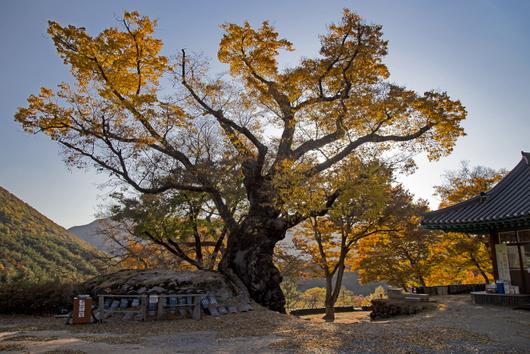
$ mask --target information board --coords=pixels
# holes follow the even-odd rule
[[[508,252],[506,244],[497,244],[495,246],[497,265],[498,272],[499,276],[499,280],[505,281],[511,283],[510,271],[509,270]]]

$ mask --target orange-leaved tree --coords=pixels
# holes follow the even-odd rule
[[[492,268],[487,239],[482,235],[474,235],[462,233],[441,233],[428,231],[421,228],[418,223],[422,213],[428,210],[426,205],[416,204],[409,198],[402,201],[405,213],[401,220],[406,222],[403,226],[404,232],[390,233],[386,235],[375,235],[360,241],[356,263],[362,281],[382,280],[404,288],[420,285],[428,286],[484,282],[489,282],[492,278],[491,274]],[[440,207],[446,207],[479,195],[490,189],[507,173],[503,170],[495,170],[483,167],[469,167],[467,163],[463,163],[460,169],[445,173],[443,185],[434,188],[441,199]]]
[[[443,248],[451,261],[446,263],[446,267],[450,265],[454,269],[446,271],[450,274],[457,274],[461,277],[456,282],[473,283],[482,280],[487,283],[492,279],[492,265],[488,238],[484,235],[478,235],[462,233],[449,233],[444,235],[443,242]],[[442,184],[435,187],[436,194],[441,200],[439,207],[443,208],[479,196],[481,192],[485,192],[489,190],[506,175],[507,171],[503,169],[498,170],[481,166],[470,167],[467,162],[463,162],[458,170],[445,172]]]
[[[155,252],[167,256],[169,252],[179,262],[169,268],[184,268],[213,270],[217,266],[225,246],[227,229],[221,219],[215,215],[215,208],[208,205],[209,197],[203,193],[175,192],[177,193],[163,193],[155,195],[128,196],[118,193],[113,194],[114,203],[109,211],[109,218],[118,230],[118,234],[112,232],[113,228],[107,228],[106,235],[115,242],[126,256],[131,255],[133,259],[138,257],[139,251],[145,248],[156,251],[156,247],[148,247],[145,243],[151,243],[164,250]],[[160,262],[150,262],[164,266]],[[131,248],[131,243],[137,247]]]
[[[393,207],[393,198],[399,189],[392,186],[392,170],[377,160],[363,163],[357,159],[350,157],[348,161],[350,166],[346,173],[333,176],[333,182],[342,186],[342,192],[325,216],[312,216],[302,223],[302,227],[295,230],[293,242],[301,257],[316,265],[318,276],[324,277],[326,281],[325,304],[325,320],[331,322],[335,319],[334,307],[340,295],[344,273],[347,268],[347,263],[350,253],[361,239],[372,235],[391,231],[388,226],[392,219]]]
[[[359,241],[356,256],[353,262],[353,268],[358,270],[360,279],[364,283],[372,281],[384,281],[392,285],[401,287],[407,290],[412,286],[426,286],[434,268],[439,262],[442,255],[438,247],[440,240],[440,234],[421,229],[420,222],[421,215],[429,209],[424,201],[414,202],[411,194],[402,190],[395,198],[394,218],[392,223],[394,231],[372,235]]]
[[[380,26],[366,24],[353,11],[345,10],[341,20],[331,25],[321,37],[321,51],[313,58],[304,58],[295,66],[280,68],[277,58],[282,50],[293,51],[294,47],[267,22],[256,28],[247,23],[222,25],[224,34],[219,46],[218,59],[229,67],[229,78],[210,78],[207,63],[183,51],[173,60],[161,53],[163,41],[155,37],[156,22],[135,12],[125,12],[118,27],[110,27],[94,36],[84,28],[50,21],[48,31],[59,54],[70,67],[75,82],[59,84],[57,89],[42,88],[38,94],[29,96],[27,106],[19,108],[16,117],[26,131],[44,133],[64,147],[65,161],[71,165],[105,171],[142,193],[154,194],[175,191],[207,193],[227,228],[227,248],[219,269],[247,290],[257,302],[277,311],[284,311],[284,298],[280,288],[281,276],[273,263],[274,247],[288,229],[315,214],[324,214],[342,192],[340,187],[330,190],[303,213],[284,208],[277,193],[292,190],[291,199],[296,199],[301,186],[313,178],[325,179],[326,175],[342,168],[341,162],[359,148],[374,147],[387,151],[426,151],[432,160],[451,152],[456,139],[464,134],[461,124],[466,115],[464,107],[445,92],[431,91],[421,94],[389,82],[389,72],[383,61],[388,49]],[[231,193],[239,188],[245,190],[246,200],[240,208],[234,208]],[[295,179],[288,183],[277,183],[282,175],[295,175]]]

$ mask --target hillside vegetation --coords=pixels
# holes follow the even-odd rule
[[[50,220],[6,190],[0,187],[0,283],[23,280],[32,282],[56,279],[67,281],[72,280],[78,280],[98,273],[98,268],[101,264],[98,258],[98,251]]]

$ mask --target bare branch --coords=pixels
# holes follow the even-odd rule
[[[199,192],[209,192],[208,188],[202,186],[188,185],[176,183],[168,183],[159,187],[143,187],[132,178],[129,174],[124,163],[123,157],[119,153],[117,157],[120,161],[120,165],[122,169],[119,169],[106,162],[92,153],[87,152],[80,148],[66,141],[60,140],[58,142],[70,149],[75,151],[81,155],[87,157],[99,165],[112,172],[116,175],[121,178],[139,192],[149,194],[158,194],[172,189]]]
[[[243,135],[249,140],[251,141],[258,151],[258,160],[261,165],[264,161],[268,148],[259,141],[255,135],[247,128],[239,125],[233,121],[225,117],[222,110],[215,110],[204,101],[187,81],[185,67],[186,63],[185,50],[182,48],[182,61],[181,65],[182,75],[182,85],[186,88],[197,103],[208,113],[215,117],[220,124],[222,128],[226,130],[229,135],[233,133],[232,129]]]
[[[203,267],[200,263],[186,255],[186,254],[180,247],[177,243],[170,239],[167,240],[167,243],[154,236],[150,233],[147,230],[142,233],[145,235],[155,243],[164,247],[169,251],[178,257],[199,269],[203,269]]]

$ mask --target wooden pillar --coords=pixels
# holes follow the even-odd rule
[[[526,273],[525,275],[526,269],[524,268],[525,262],[524,264],[524,259],[522,253],[522,249],[523,247],[521,243],[517,243],[517,246],[519,258],[520,269],[521,287],[520,292],[524,294],[529,293],[528,285],[526,279]]]
[[[202,316],[201,299],[201,297],[199,296],[194,296],[193,299],[193,305],[192,318],[195,320],[200,320]]]
[[[148,300],[147,295],[142,295],[141,298],[141,305],[142,321],[145,321],[147,317],[147,312]]]
[[[159,295],[158,297],[157,312],[157,320],[161,320],[164,315],[164,304],[166,300],[166,297],[163,297],[163,295]]]
[[[498,269],[497,264],[497,260],[495,246],[499,243],[499,239],[497,230],[493,229],[490,229],[490,253],[493,267],[493,271],[494,279],[497,280],[499,279]]]
[[[103,322],[104,312],[104,297],[103,295],[99,295],[98,298],[98,318],[99,322]]]

